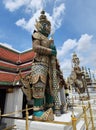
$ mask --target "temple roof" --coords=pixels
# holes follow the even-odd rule
[[[23,62],[21,63],[26,62],[33,59],[35,53],[31,50],[33,49],[27,50],[29,51],[22,52],[20,53],[16,51],[2,45],[0,45],[1,46],[0,49],[0,53],[1,59],[7,61],[7,62],[11,62],[17,64],[19,62]]]
[[[9,85],[13,86],[14,84],[14,82],[18,81],[20,79],[19,74],[19,70],[21,70],[21,74],[24,75],[30,72],[31,71],[31,67],[32,61],[34,58],[35,54],[31,48],[30,50],[23,52],[18,52],[14,50],[9,48],[2,45],[0,45],[1,46],[0,49],[0,55],[1,59],[0,64],[0,86],[7,86],[5,85],[9,86],[7,85],[11,86]]]

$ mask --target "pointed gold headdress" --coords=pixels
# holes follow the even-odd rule
[[[42,12],[41,10],[41,14],[38,21],[36,19],[36,23],[35,26],[38,31],[42,31],[40,30],[43,29],[42,24],[44,27],[44,24],[50,25],[51,27],[51,24],[49,20],[47,18],[45,14],[45,13],[44,9]]]

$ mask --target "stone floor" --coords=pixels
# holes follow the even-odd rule
[[[63,113],[60,117],[56,117],[55,115],[55,122],[51,122],[51,123],[46,122],[30,121],[29,119],[28,124],[28,128],[29,126],[28,130],[72,130],[72,126],[70,126],[60,123],[63,122],[70,122],[72,121],[71,118],[73,111],[75,116],[78,119],[80,117],[81,113],[83,113],[82,105],[82,101],[79,100],[75,98],[74,99],[74,105],[78,105],[79,106],[75,106],[74,109],[70,108],[72,109],[68,109],[68,110],[64,115]],[[94,97],[92,93],[91,98],[89,101],[91,105],[94,118],[94,125],[96,129],[96,95],[94,92]],[[26,130],[26,121],[24,120],[15,120],[14,125],[16,125],[15,129],[12,130]],[[84,119],[82,117],[79,122],[78,120],[77,126],[76,124],[76,129],[79,130],[86,130],[85,125]],[[88,101],[85,101],[83,102],[85,106],[86,105],[88,104]],[[92,124],[90,124],[90,128],[87,130],[92,130]]]

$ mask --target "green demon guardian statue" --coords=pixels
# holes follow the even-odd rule
[[[23,88],[22,86],[23,92],[27,95],[27,99],[29,100],[33,100],[33,119],[36,120],[54,120],[53,110],[57,116],[60,116],[60,106],[58,96],[59,85],[57,77],[58,75],[56,69],[56,61],[57,63],[56,55],[57,53],[56,48],[54,44],[54,40],[52,39],[49,40],[48,37],[51,31],[51,25],[49,21],[47,19],[44,11],[42,11],[38,21],[37,20],[35,25],[36,29],[34,31],[32,36],[33,50],[35,52],[35,56],[33,61],[32,64],[31,74],[25,78],[26,79],[21,78],[21,82],[23,83]],[[60,70],[59,72],[61,73]]]

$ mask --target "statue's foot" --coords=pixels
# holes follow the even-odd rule
[[[35,115],[37,114],[33,115],[32,119],[34,120],[41,121],[53,121],[54,120],[54,116],[52,108],[49,108],[48,110],[44,112],[39,116],[37,115],[39,114]],[[41,111],[40,112],[41,114]]]
[[[39,118],[43,115],[44,111],[37,111],[33,112],[32,120],[33,118],[33,120],[37,120],[40,121],[41,119]]]

